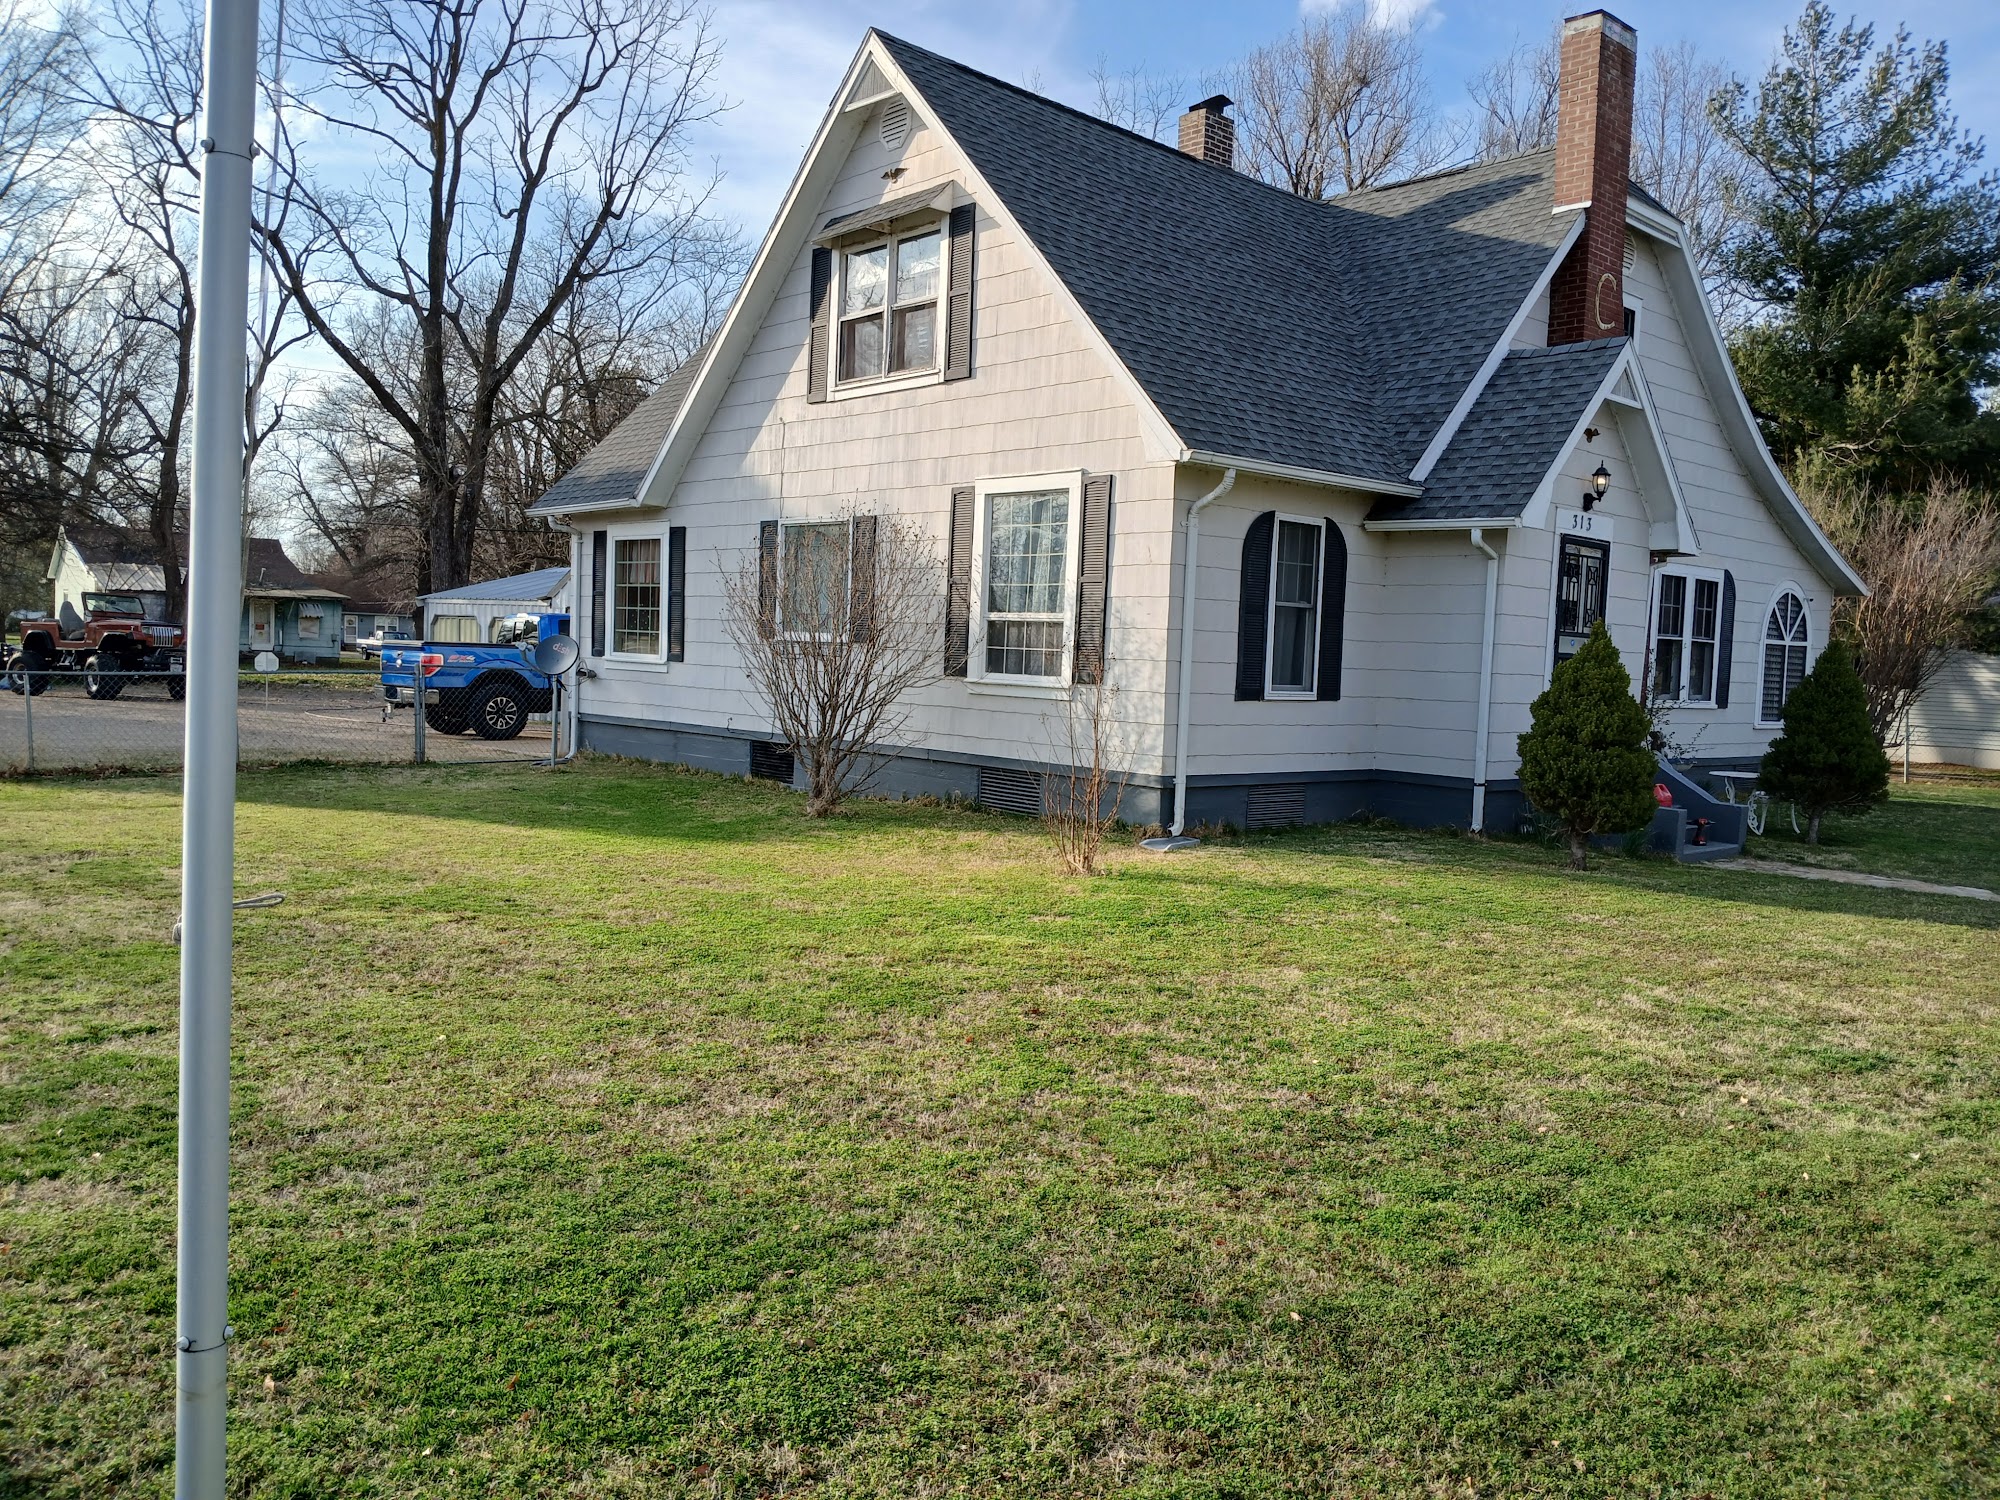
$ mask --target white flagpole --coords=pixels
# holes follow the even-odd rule
[[[226,1448],[229,1069],[238,635],[242,592],[241,533],[251,184],[258,46],[258,0],[207,0],[190,527],[183,840],[177,1300],[176,1494],[179,1500],[223,1500]]]

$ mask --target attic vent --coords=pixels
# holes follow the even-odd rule
[[[794,756],[782,744],[753,741],[750,746],[750,777],[791,784],[794,778]]]
[[[1040,773],[1006,768],[981,767],[978,776],[978,802],[989,809],[1038,817],[1043,813],[1043,778]]]
[[[1632,271],[1636,263],[1637,251],[1637,244],[1635,236],[1628,232],[1625,238],[1623,254],[1623,270],[1628,273]]]
[[[1302,782],[1254,786],[1249,790],[1246,811],[1246,827],[1250,829],[1286,827],[1303,823],[1305,816],[1306,787]]]
[[[879,138],[883,147],[892,150],[900,149],[909,135],[910,127],[910,110],[905,100],[897,98],[889,101],[882,107],[879,120]]]

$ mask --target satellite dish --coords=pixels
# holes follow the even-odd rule
[[[581,651],[574,638],[564,634],[557,634],[545,638],[538,642],[533,651],[532,658],[535,668],[546,675],[554,677],[561,676],[577,664]]]
[[[256,671],[267,674],[274,673],[279,669],[280,663],[278,656],[274,653],[269,651],[260,651],[254,656],[253,665]]]

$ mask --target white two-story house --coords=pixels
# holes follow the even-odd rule
[[[1766,748],[1785,699],[1826,639],[1832,600],[1862,586],[1789,489],[1758,436],[1675,218],[1627,178],[1636,54],[1632,30],[1600,11],[1565,24],[1560,139],[1556,148],[1316,203],[1237,173],[1226,98],[1192,107],[1175,150],[876,31],[866,35],[718,336],[535,507],[572,535],[579,635],[588,653],[577,713],[586,746],[743,773],[790,774],[723,624],[723,574],[761,545],[774,566],[854,512],[913,517],[935,538],[949,580],[934,679],[916,690],[907,742],[889,747],[878,787],[1032,807],[1063,697],[1102,673],[1114,689],[1126,816],[1137,823],[1324,821],[1367,811],[1427,824],[1511,826],[1520,809],[1515,742],[1552,670],[1602,617],[1636,679],[1671,708],[1673,736],[1707,763],[1743,764]]]

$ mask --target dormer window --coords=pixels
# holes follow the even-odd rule
[[[934,370],[937,365],[937,327],[941,272],[942,235],[934,225],[866,247],[846,250],[840,257],[838,379],[842,384]]]

